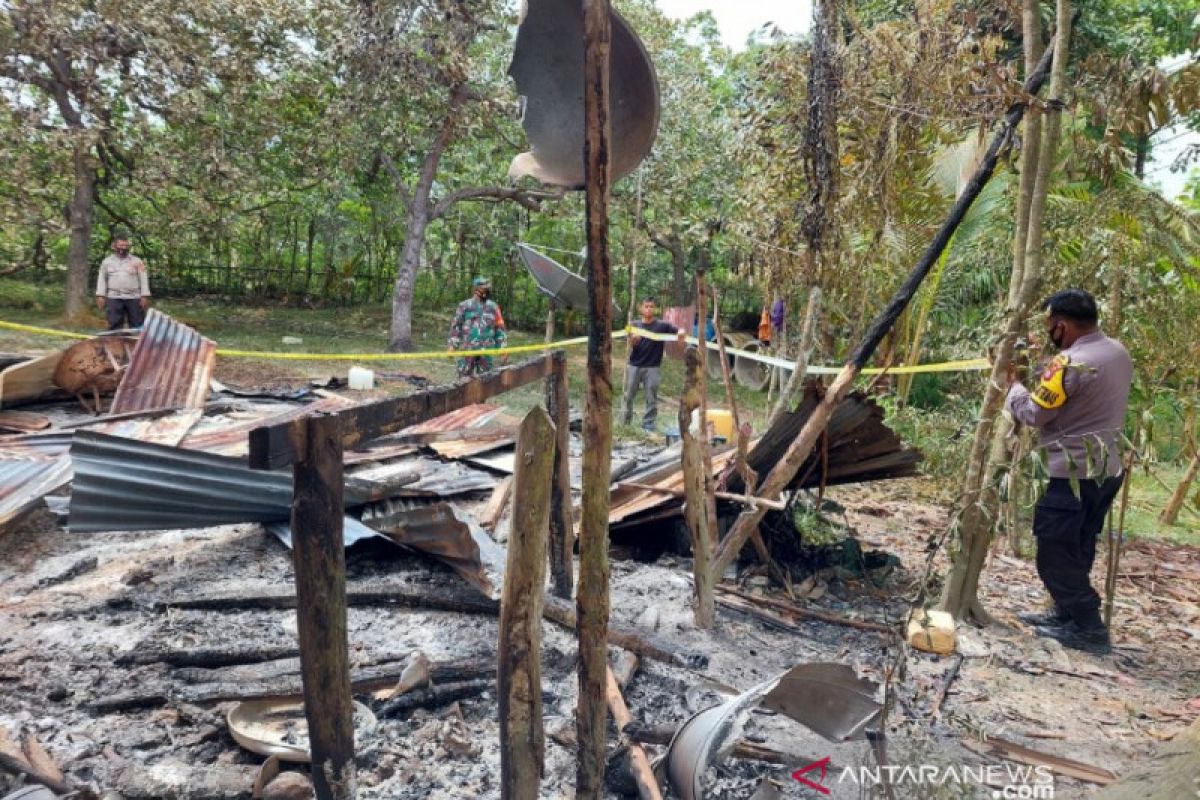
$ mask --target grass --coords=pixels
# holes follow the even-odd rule
[[[1126,514],[1126,530],[1134,537],[1168,541],[1200,547],[1200,512],[1191,498],[1200,487],[1194,484],[1187,500],[1179,514],[1175,525],[1167,525],[1159,521],[1159,515],[1166,506],[1185,469],[1183,465],[1151,465],[1149,472],[1143,468],[1134,468]]]

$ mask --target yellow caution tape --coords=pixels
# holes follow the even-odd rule
[[[398,353],[324,353],[257,351],[226,349],[217,349],[216,353],[221,356],[283,360],[361,361],[399,361],[488,356],[500,356],[560,349],[586,344],[589,337],[584,336],[554,342],[512,346],[492,349]],[[930,373],[987,369],[990,365],[986,359],[978,358],[930,364],[864,369],[862,374],[882,374]],[[83,339],[93,338],[93,335],[14,323],[0,320],[0,328],[49,336]],[[733,348],[726,348],[726,353],[786,369],[793,368],[793,362],[774,356]],[[652,333],[638,329],[637,335],[648,339],[667,342],[677,341],[677,335]],[[809,366],[808,374],[838,374],[840,367]],[[635,330],[630,327],[612,333],[614,339],[627,337]],[[685,337],[684,341],[691,344],[700,344],[694,337]],[[705,342],[707,349],[716,349],[715,343]]]
[[[93,335],[72,332],[53,329],[43,328],[4,321],[0,321],[0,328],[44,335],[65,337],[69,338],[86,339],[93,338]]]

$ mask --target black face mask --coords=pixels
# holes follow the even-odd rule
[[[491,293],[490,289],[479,289],[479,295],[480,299],[485,301],[489,299]]]
[[[1061,322],[1056,324],[1049,330],[1049,339],[1056,349],[1062,350],[1065,336],[1065,325]]]
[[[128,256],[130,252],[130,248],[117,248],[116,251],[119,256],[124,257]]]

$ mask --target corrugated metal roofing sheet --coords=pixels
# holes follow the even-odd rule
[[[482,403],[465,406],[461,408],[420,424],[403,429],[399,434],[417,434],[453,431],[471,428],[483,427],[502,411],[502,407]]]
[[[223,524],[288,520],[292,509],[292,473],[252,470],[234,458],[84,431],[76,433],[70,452],[76,470],[70,504],[68,526],[72,532],[151,530],[206,527]],[[347,536],[364,536],[358,526],[347,522]],[[348,489],[347,498],[353,502],[357,499]]]
[[[185,448],[230,456],[246,457],[249,450],[248,433],[256,427],[275,425],[308,415],[337,411],[355,405],[355,402],[338,396],[329,396],[306,405],[301,405],[272,414],[268,413],[256,418],[233,423],[223,420],[212,420],[212,424],[190,433],[179,444]]]
[[[65,454],[54,458],[43,456],[31,459],[16,458],[0,460],[0,531],[32,507],[46,494],[60,487],[71,479],[71,461]]]
[[[152,308],[148,314],[129,365],[116,392],[110,412],[117,413],[164,408],[202,408],[208,395],[215,358],[216,344],[189,327]]]

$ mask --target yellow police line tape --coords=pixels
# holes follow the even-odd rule
[[[296,353],[223,349],[216,349],[217,355],[278,360],[365,361],[395,361],[486,356],[499,356],[567,348],[588,343],[588,337],[584,336],[554,342],[465,351],[443,351],[402,353]],[[985,358],[886,368],[869,368],[862,370],[862,374],[882,374],[928,373],[987,369],[990,365]],[[26,325],[0,320],[0,328],[42,335],[82,339],[91,339],[93,335]],[[793,362],[777,357],[735,348],[726,348],[726,354],[792,370]],[[817,366],[808,366],[807,374],[838,374],[842,367]],[[677,336],[638,331],[639,337],[666,342],[676,341]],[[613,338],[623,338],[630,335],[634,329],[628,327],[613,333]],[[684,341],[690,344],[700,345],[695,337],[685,337]],[[704,342],[706,349],[717,350],[714,342]]]

